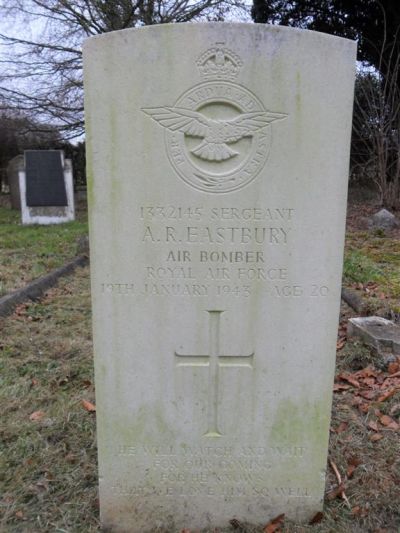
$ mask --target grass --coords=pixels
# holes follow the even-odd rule
[[[400,240],[397,235],[386,235],[379,232],[353,231],[348,231],[346,237],[345,255],[343,273],[343,284],[348,287],[359,289],[365,303],[365,308],[369,314],[375,314],[400,321]]]
[[[72,282],[66,278],[55,288],[50,290],[42,301],[19,306],[14,316],[1,320],[2,337],[0,345],[0,402],[2,409],[0,428],[1,453],[0,458],[0,532],[88,532],[98,531],[97,475],[96,462],[95,425],[94,415],[82,408],[81,399],[94,402],[93,369],[90,327],[90,299],[87,270],[79,269]],[[30,420],[34,412],[38,420]]]
[[[349,250],[345,255],[343,269],[344,280],[348,282],[367,283],[373,281],[381,281],[383,276],[382,271],[377,266],[375,262],[366,255],[358,250]]]
[[[1,266],[0,277],[0,296],[23,286],[30,281],[47,273],[63,264],[76,255],[77,240],[81,236],[87,234],[87,224],[84,214],[80,214],[80,220],[63,224],[47,226],[23,226],[20,221],[20,213],[0,206],[0,262]]]

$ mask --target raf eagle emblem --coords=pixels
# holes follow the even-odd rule
[[[250,137],[273,122],[286,118],[286,114],[263,111],[244,113],[233,119],[227,120],[217,120],[208,118],[199,112],[177,107],[144,108],[143,111],[164,127],[173,132],[180,132],[190,136],[203,138],[202,142],[190,152],[201,159],[209,161],[225,161],[239,154],[227,145],[236,142],[245,137]]]

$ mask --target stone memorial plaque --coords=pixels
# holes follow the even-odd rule
[[[87,40],[84,51],[89,186],[94,342],[95,351],[101,521],[107,530],[118,532],[154,532],[159,526],[173,532],[181,529],[226,526],[233,517],[259,525],[282,512],[296,520],[309,520],[322,506],[324,489],[340,290],[356,46],[354,42],[318,33],[260,25],[210,23],[169,25],[114,32]]]
[[[67,196],[64,178],[64,170],[62,164],[62,152],[59,150],[26,150],[25,155],[26,187],[26,203],[28,207],[39,206],[68,206]]]

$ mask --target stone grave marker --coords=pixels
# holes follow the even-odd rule
[[[73,184],[72,165],[70,160],[65,158],[62,150],[25,150],[23,159],[19,155],[9,167],[9,181],[13,207],[20,208],[22,213],[22,224],[50,224],[66,222],[74,219],[74,207]],[[19,195],[19,201],[15,198]]]
[[[18,155],[9,161],[7,168],[7,180],[9,187],[10,193],[11,205],[12,209],[21,210],[21,199],[19,185],[19,173],[24,171],[24,155]]]
[[[101,521],[106,529],[118,532],[154,532],[158,526],[170,531],[228,525],[231,518],[262,525],[281,512],[296,520],[308,520],[322,508],[340,296],[356,43],[319,33],[264,25],[211,23],[167,25],[115,32],[87,40],[84,49],[94,341],[96,376]]]

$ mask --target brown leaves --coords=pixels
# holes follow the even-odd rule
[[[358,388],[360,387],[360,385],[356,378],[355,380],[355,376],[349,373],[343,372],[342,373],[338,375],[338,378],[345,381],[349,382],[352,385]]]
[[[280,514],[269,522],[266,525],[264,529],[264,533],[274,533],[280,531],[284,521],[285,515],[286,514]]]
[[[380,433],[375,433],[370,436],[369,439],[371,442],[375,442],[381,440],[383,437],[384,436]]]
[[[396,362],[393,362],[389,363],[388,368],[388,370],[389,374],[393,374],[397,373],[400,369],[400,363],[398,359]]]
[[[346,342],[346,338],[344,337],[342,337],[338,339],[336,346],[337,351],[339,351],[344,347]]]
[[[333,430],[335,433],[339,434],[347,430],[348,426],[348,422],[341,422],[337,428]]]
[[[400,361],[400,356],[396,361],[389,364],[387,373],[369,366],[363,369],[353,373],[343,372],[338,375],[334,387],[334,392],[347,391],[353,394],[352,405],[356,406],[361,413],[368,413],[372,402],[382,403],[394,396],[396,393],[400,392]],[[389,430],[396,430],[400,428],[400,424],[390,417],[378,421]],[[374,421],[369,421],[368,427],[374,431],[380,431],[378,423]]]
[[[389,429],[397,430],[399,429],[399,425],[394,419],[387,415],[382,415],[379,419],[379,421],[381,424]]]
[[[321,522],[324,516],[322,512],[317,512],[311,520],[310,519],[309,525],[313,525]]]
[[[95,412],[96,410],[96,406],[92,403],[84,399],[82,399],[81,403],[84,409],[88,411],[89,412]]]

